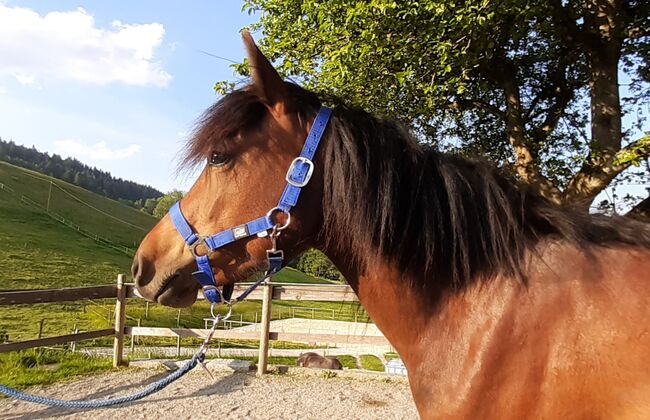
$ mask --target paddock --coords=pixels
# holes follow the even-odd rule
[[[201,369],[197,369],[156,394],[127,405],[90,411],[74,411],[50,408],[20,401],[0,399],[0,419],[31,419],[51,417],[74,418],[84,419],[90,416],[97,418],[127,418],[131,419],[168,418],[182,419],[215,417],[233,419],[287,419],[291,418],[308,419],[336,418],[355,419],[418,419],[417,413],[406,378],[395,375],[340,372],[335,376],[323,375],[321,370],[291,368],[287,374],[270,374],[259,377],[252,372],[246,373],[216,372],[214,381]],[[68,399],[85,399],[100,398],[112,395],[124,395],[135,389],[140,388],[160,378],[164,372],[147,369],[128,368],[105,374],[91,376],[45,387],[34,387],[29,391],[50,397]]]

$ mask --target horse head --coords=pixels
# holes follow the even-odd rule
[[[247,53],[251,76],[250,84],[225,96],[205,113],[185,150],[184,164],[204,166],[197,180],[179,203],[182,214],[192,230],[201,236],[238,227],[235,237],[241,234],[246,222],[267,214],[272,225],[286,227],[277,239],[278,248],[284,250],[286,262],[311,246],[318,233],[322,217],[319,192],[322,188],[322,172],[318,158],[314,159],[313,176],[301,193],[299,205],[289,213],[276,207],[284,187],[287,170],[301,150],[320,106],[318,98],[313,94],[293,84],[284,82],[268,60],[260,51],[249,34],[244,31],[243,38]],[[206,254],[217,286],[229,286],[267,268],[266,251],[271,248],[271,241],[264,231],[213,251],[203,243],[190,249],[177,230],[169,213],[144,238],[135,256],[132,271],[139,292],[146,298],[168,306],[181,307],[192,305],[201,286],[190,276],[196,267],[194,256]]]

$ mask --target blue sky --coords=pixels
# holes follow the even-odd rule
[[[238,31],[258,19],[241,11],[242,2],[238,0],[178,2],[164,1],[119,2],[115,1],[0,1],[0,137],[47,152],[70,156],[124,178],[151,185],[163,191],[174,188],[187,189],[191,180],[174,175],[175,158],[200,113],[217,99],[212,88],[216,81],[234,78],[230,63],[200,53],[205,51],[240,62],[245,54]]]
[[[175,176],[176,159],[198,116],[217,99],[212,88],[216,81],[235,78],[229,62],[206,55],[202,50],[236,61],[242,61],[244,52],[239,33],[240,29],[256,21],[257,17],[241,11],[243,1],[237,0],[179,2],[140,0],[136,2],[118,1],[39,1],[0,0],[0,137],[47,152],[75,157],[85,163],[109,171],[116,176],[151,185],[165,192],[175,188],[187,190],[191,184],[192,175]],[[618,194],[645,195],[644,186],[619,187]],[[607,191],[599,196],[596,202],[607,198]],[[632,123],[628,116],[623,123],[629,127]]]

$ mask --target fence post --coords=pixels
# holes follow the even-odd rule
[[[42,334],[44,322],[44,319],[41,319],[39,322],[39,327],[38,332],[37,339],[41,339],[42,338]]]
[[[50,181],[48,196],[47,201],[46,209],[46,213],[49,213],[51,199],[52,191],[52,181]]]
[[[124,285],[125,275],[119,274],[117,278],[117,291],[115,313],[114,342],[113,367],[117,367],[123,364],[124,331],[126,318],[125,315],[126,291],[126,286]]]
[[[77,342],[76,341],[72,341],[70,344],[71,344],[71,352],[76,352],[76,346]],[[74,324],[72,333],[75,334],[77,334],[79,331],[76,324]]]
[[[132,355],[134,352],[134,344],[136,337],[136,336],[132,334],[130,338],[131,338],[130,345],[130,353],[128,354]],[[141,318],[138,318],[137,321],[137,326],[140,327],[141,327]]]
[[[266,373],[268,360],[269,334],[270,328],[271,303],[273,292],[273,284],[265,283],[263,291],[262,318],[260,331],[260,343],[258,357],[258,364],[257,375],[259,376]]]
[[[177,340],[176,353],[177,357],[180,357],[181,353],[181,338],[180,334],[178,335],[177,336]]]

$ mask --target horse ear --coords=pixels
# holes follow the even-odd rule
[[[283,81],[275,69],[259,49],[249,32],[245,30],[241,32],[243,40],[246,49],[253,85],[260,98],[269,106],[274,108],[278,105],[282,104],[285,97],[285,86]]]

